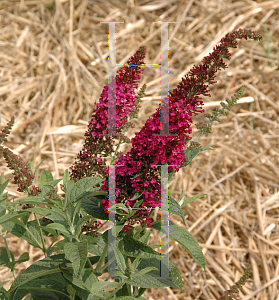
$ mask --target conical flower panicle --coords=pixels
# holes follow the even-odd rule
[[[37,196],[41,192],[40,188],[33,185],[33,181],[35,177],[32,172],[30,166],[26,164],[23,160],[7,148],[1,145],[5,141],[7,141],[6,137],[10,133],[11,129],[14,124],[14,117],[9,121],[6,127],[1,130],[0,136],[0,151],[3,155],[7,164],[10,169],[16,171],[12,174],[14,175],[14,179],[12,183],[18,184],[18,188],[17,191],[24,192],[28,193],[28,196]]]
[[[221,41],[220,45],[216,46],[211,54],[205,57],[199,66],[195,66],[190,70],[189,75],[185,76],[174,90],[169,93],[169,133],[176,136],[152,136],[160,133],[161,124],[160,117],[161,104],[157,110],[146,122],[143,128],[136,135],[132,140],[132,148],[130,152],[125,155],[120,156],[117,163],[120,167],[115,168],[116,186],[116,202],[121,203],[128,200],[128,204],[133,207],[135,201],[131,201],[136,192],[143,195],[143,202],[140,207],[151,206],[154,208],[160,205],[161,193],[161,184],[160,167],[155,167],[155,165],[175,165],[169,167],[169,172],[178,171],[183,164],[185,158],[183,150],[185,147],[185,143],[192,131],[190,124],[192,121],[192,115],[205,111],[200,107],[203,103],[200,99],[199,95],[210,96],[208,86],[214,83],[215,74],[219,70],[228,66],[223,62],[223,58],[230,60],[231,56],[227,48],[237,46],[236,38],[250,38],[256,40],[261,39],[260,35],[250,30],[240,30],[227,34]],[[152,219],[147,217],[150,212],[145,210],[139,210],[130,220],[130,225],[136,220],[138,216],[148,218],[144,222],[149,225]],[[106,168],[107,179],[103,183],[102,190],[108,190],[108,168]],[[106,197],[101,205],[108,213],[109,203]],[[124,230],[129,230],[128,224]]]
[[[109,85],[105,86],[101,95],[99,103],[95,107],[85,135],[85,142],[82,149],[79,153],[74,164],[74,166],[70,167],[71,172],[70,176],[75,182],[81,179],[81,178],[94,176],[97,171],[100,175],[105,176],[105,169],[106,159],[99,158],[98,156],[106,157],[110,155],[114,152],[113,147],[115,138],[112,136],[102,136],[102,134],[108,134],[108,127]],[[127,122],[127,118],[134,110],[138,108],[135,104],[137,99],[136,98],[134,89],[138,88],[138,82],[143,71],[138,65],[143,64],[143,60],[145,56],[145,51],[144,47],[140,47],[138,51],[128,60],[128,64],[133,66],[126,66],[119,70],[115,78],[116,90],[116,134],[121,134]],[[129,142],[128,137],[121,137],[124,141]],[[130,122],[127,127],[131,127]]]

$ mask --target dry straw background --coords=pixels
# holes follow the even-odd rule
[[[237,49],[230,49],[233,58],[225,63],[230,67],[217,73],[217,83],[211,87],[211,98],[203,97],[206,113],[212,113],[212,108],[230,97],[244,85],[243,101],[235,105],[227,115],[220,117],[221,123],[213,122],[213,134],[204,134],[199,141],[203,146],[210,145],[217,150],[203,152],[187,167],[178,171],[169,183],[170,191],[177,200],[182,190],[188,196],[206,193],[206,197],[199,199],[184,207],[187,229],[197,240],[205,255],[206,271],[197,265],[185,249],[170,238],[170,261],[177,266],[184,282],[185,294],[175,288],[147,289],[143,296],[151,300],[166,299],[172,300],[189,299],[213,300],[219,297],[244,274],[246,267],[251,266],[251,275],[240,294],[241,299],[279,300],[279,143],[278,113],[279,109],[279,1],[226,1],[215,0],[183,1],[158,1],[138,0],[118,1],[61,0],[49,1],[2,1],[0,5],[0,104],[1,129],[15,115],[15,125],[5,145],[25,160],[35,160],[35,166],[45,159],[39,170],[44,169],[51,171],[55,178],[61,178],[65,169],[71,166],[83,143],[83,137],[94,105],[108,79],[108,26],[100,21],[125,21],[116,25],[116,62],[122,64],[142,45],[146,46],[146,64],[160,64],[160,25],[152,22],[159,21],[176,21],[169,25],[169,89],[173,89],[194,64],[198,64],[228,32],[241,28],[256,30],[264,36],[262,43],[251,40],[241,40]],[[147,83],[147,91],[134,129],[129,129],[127,136],[133,137],[157,108],[160,101],[160,72],[158,68],[145,68],[140,85]],[[9,246],[16,259],[25,251],[29,252],[31,260],[17,265],[17,275],[32,263],[44,257],[41,251],[9,234],[8,239]],[[18,192],[16,184],[8,184],[9,200],[16,199],[26,195]],[[12,273],[0,267],[0,281],[13,279]],[[4,162],[0,169],[8,179],[13,175]],[[149,244],[159,244],[160,235],[153,231]],[[171,216],[169,220],[185,228],[179,217]],[[201,115],[194,118],[194,123],[208,120]],[[193,137],[200,133],[193,124]],[[132,146],[126,145],[119,150],[128,151]],[[4,288],[10,288],[11,280]],[[0,246],[5,246],[1,237]]]

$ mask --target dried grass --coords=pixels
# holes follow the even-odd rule
[[[252,267],[251,276],[240,293],[242,299],[279,300],[279,218],[279,142],[278,116],[279,104],[279,34],[279,1],[217,1],[213,0],[185,1],[91,1],[87,0],[15,1],[0,1],[0,115],[2,128],[14,114],[16,123],[5,145],[25,160],[35,160],[35,165],[46,158],[40,169],[50,170],[56,178],[61,178],[65,169],[72,165],[75,156],[82,147],[84,133],[94,105],[98,100],[103,87],[107,82],[108,58],[108,26],[100,21],[125,21],[116,25],[117,39],[116,62],[122,64],[142,45],[146,45],[146,63],[160,64],[160,26],[154,21],[176,21],[169,25],[169,54],[170,90],[174,88],[194,64],[198,64],[227,32],[240,28],[247,28],[258,31],[264,36],[263,47],[256,41],[240,41],[237,49],[230,49],[232,57],[227,69],[218,73],[217,82],[211,89],[212,100],[203,96],[207,113],[211,113],[212,107],[229,98],[244,84],[243,102],[236,104],[228,115],[221,117],[222,123],[213,122],[213,135],[203,135],[199,140],[203,146],[210,144],[215,150],[201,153],[191,165],[175,174],[169,185],[171,194],[177,199],[182,189],[188,197],[206,192],[207,196],[184,207],[187,228],[195,237],[203,250],[206,261],[206,271],[197,265],[187,251],[176,242],[170,238],[170,261],[176,265],[184,281],[185,294],[175,288],[147,289],[143,296],[149,299],[196,299],[207,300],[216,299],[240,278],[248,266]],[[158,68],[145,68],[142,84],[147,83],[147,95],[141,108],[138,120],[134,120],[135,128],[128,131],[129,138],[143,126],[148,117],[154,112],[160,102],[160,72]],[[8,239],[10,248],[17,258],[25,251],[29,252],[32,262],[43,258],[42,252],[9,234]],[[7,191],[15,200],[21,197],[16,185],[8,184]],[[12,273],[0,267],[0,281],[12,279]],[[150,243],[159,245],[159,235],[153,231]],[[29,266],[30,262],[17,265],[17,275]],[[180,226],[185,226],[177,216],[171,216],[170,220]],[[12,173],[4,164],[0,169],[8,178]],[[120,150],[129,151],[131,146],[126,145]],[[194,122],[205,120],[195,116]],[[199,132],[193,127],[193,137]],[[10,288],[10,281],[4,288]]]

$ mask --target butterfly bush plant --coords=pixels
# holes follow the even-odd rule
[[[160,253],[153,249],[160,245],[147,245],[151,232],[145,229],[150,228],[166,233],[161,228],[162,220],[153,222],[152,215],[155,208],[161,206],[161,173],[158,165],[168,165],[168,180],[180,169],[190,164],[199,153],[206,150],[215,150],[208,146],[202,147],[197,141],[202,134],[211,132],[212,121],[220,121],[218,117],[236,103],[244,92],[242,87],[226,104],[221,102],[222,109],[215,108],[212,115],[204,114],[210,120],[208,124],[199,123],[195,126],[201,131],[193,142],[189,136],[192,132],[192,116],[203,113],[201,95],[210,96],[208,87],[215,83],[216,72],[227,67],[223,60],[231,57],[228,48],[237,48],[237,39],[262,39],[259,34],[250,30],[239,29],[226,35],[200,65],[194,66],[173,91],[169,93],[169,135],[160,135],[162,111],[164,104],[160,106],[131,141],[123,134],[132,126],[131,120],[136,117],[146,88],[145,84],[136,92],[142,71],[140,65],[144,64],[145,50],[143,46],[128,60],[128,65],[119,70],[114,80],[115,85],[116,117],[115,135],[108,135],[109,113],[109,85],[104,87],[99,103],[95,107],[85,135],[85,142],[72,167],[66,170],[62,179],[54,180],[52,174],[46,170],[41,170],[37,186],[34,181],[40,164],[35,169],[32,162],[24,162],[7,148],[2,145],[11,130],[15,120],[14,116],[0,134],[0,150],[9,168],[14,171],[14,182],[18,185],[18,190],[28,196],[15,201],[7,202],[7,193],[3,192],[11,179],[5,180],[3,172],[0,178],[0,232],[4,239],[5,247],[0,247],[0,266],[10,268],[15,278],[8,292],[3,286],[7,281],[0,283],[0,299],[73,299],[77,300],[122,299],[147,299],[141,296],[147,288],[177,287],[183,292],[183,282],[176,266],[169,261],[169,277],[160,276]],[[7,232],[27,241],[31,245],[42,250],[45,258],[35,262],[16,277],[15,265],[29,260],[29,253],[23,253],[17,261],[9,249],[6,237]],[[182,245],[191,255],[196,263],[205,269],[205,259],[196,239],[184,228],[169,221],[169,236]],[[184,215],[182,209],[185,205],[206,194],[188,198],[182,192],[177,202],[168,191],[169,207],[162,208],[182,218],[186,227]],[[102,234],[98,231],[109,221],[109,213],[114,214],[116,230],[113,261],[108,259],[108,235],[110,228]],[[110,166],[115,165],[115,206],[109,207]],[[240,281],[219,299],[231,299],[248,277],[249,269]],[[99,278],[103,274],[108,273],[109,265],[116,261],[116,276],[113,282],[109,281],[110,276]],[[131,151],[125,154],[118,151],[122,143],[132,143]],[[62,195],[58,195],[56,186],[62,180]],[[46,247],[45,237],[52,238],[51,246]],[[107,157],[111,157],[111,165],[106,165]],[[35,220],[29,220],[32,213]],[[115,141],[119,142],[114,150]]]

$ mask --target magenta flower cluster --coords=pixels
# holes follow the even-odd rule
[[[132,150],[124,156],[119,157],[115,171],[116,175],[116,196],[118,196],[117,202],[122,202],[127,194],[130,200],[134,195],[134,192],[141,193],[144,199],[141,207],[155,207],[160,205],[161,191],[160,176],[157,176],[159,171],[158,167],[154,168],[155,165],[161,164],[176,165],[169,167],[169,171],[178,171],[180,166],[183,164],[185,157],[183,149],[185,148],[185,140],[189,138],[188,134],[191,134],[192,130],[190,124],[192,121],[191,115],[205,111],[199,106],[203,104],[199,95],[210,96],[208,86],[214,83],[215,74],[219,69],[227,67],[222,58],[230,59],[230,54],[227,48],[237,46],[236,38],[252,38],[256,39],[260,36],[248,30],[240,30],[228,34],[222,39],[220,44],[214,48],[212,53],[203,59],[202,64],[193,67],[188,75],[184,77],[178,87],[171,92],[169,96],[169,133],[176,136],[154,136],[154,134],[159,134],[161,126],[160,117],[160,106],[157,110],[147,121],[143,128],[132,140]],[[145,211],[141,210],[137,213],[143,217],[148,215],[150,211]],[[102,190],[108,190],[108,180],[105,180]],[[130,192],[123,193],[123,187],[130,186]],[[108,210],[108,200],[104,199],[103,207]],[[132,178],[136,173],[142,173],[140,177]],[[146,222],[148,226],[152,219],[148,218]],[[133,208],[133,201],[127,203]],[[128,224],[124,230],[128,230]]]
[[[103,90],[99,102],[93,110],[91,119],[88,126],[88,129],[85,134],[85,142],[73,166],[70,168],[71,172],[70,177],[76,182],[82,178],[92,176],[97,173],[105,177],[105,173],[106,157],[110,155],[114,152],[113,148],[115,137],[111,136],[102,136],[108,134],[108,129],[109,85],[106,85]],[[118,71],[116,78],[115,76],[116,92],[116,134],[121,134],[125,126],[132,127],[131,123],[127,121],[127,117],[133,115],[133,112],[138,110],[138,106],[135,95],[134,89],[138,89],[138,83],[142,70],[138,65],[143,63],[143,59],[145,55],[143,46],[128,60],[128,65],[132,65],[132,67],[126,66]],[[123,135],[122,140],[129,143],[131,141]],[[122,153],[116,153],[117,157]]]
[[[154,208],[160,205],[161,193],[161,184],[160,167],[155,165],[169,164],[169,171],[178,171],[185,161],[184,149],[186,140],[190,140],[192,116],[204,111],[201,107],[202,103],[200,95],[211,97],[207,86],[215,83],[214,79],[218,70],[227,68],[223,58],[230,59],[229,47],[237,47],[236,39],[249,38],[258,40],[262,37],[254,31],[241,29],[226,35],[221,41],[219,45],[214,48],[212,53],[205,57],[199,66],[194,66],[173,91],[169,93],[168,99],[169,103],[169,133],[175,136],[153,136],[161,133],[161,105],[157,110],[147,121],[143,128],[136,135],[132,140],[132,150],[125,155],[119,155],[115,170],[116,192],[116,203],[128,203],[132,208],[136,200],[131,200],[137,192],[143,196],[142,209],[132,216],[124,228],[125,231],[129,230],[129,226],[139,221],[150,226],[152,219],[148,217],[150,210],[145,208]],[[130,85],[125,82],[125,77],[121,73],[116,78],[117,91],[116,98],[117,122],[119,128],[125,121],[120,122],[121,118],[125,118],[128,108],[132,108],[135,97],[134,91]],[[89,129],[85,136],[92,138],[101,136],[97,132],[107,133],[108,121],[107,86],[101,96],[100,106],[95,111],[95,117],[89,122]],[[101,171],[105,178],[101,190],[109,190],[109,167]],[[141,47],[141,57],[135,55],[133,58],[136,64],[141,64],[144,55]],[[85,157],[84,161],[91,163],[90,158],[94,151],[82,152]],[[101,205],[108,213],[109,201],[106,197]],[[138,69],[135,75],[130,77],[132,81],[139,77],[140,70]],[[124,73],[130,68],[122,68]],[[105,143],[112,140],[109,136]],[[98,157],[99,162],[103,161]],[[162,114],[162,118],[167,117]]]

